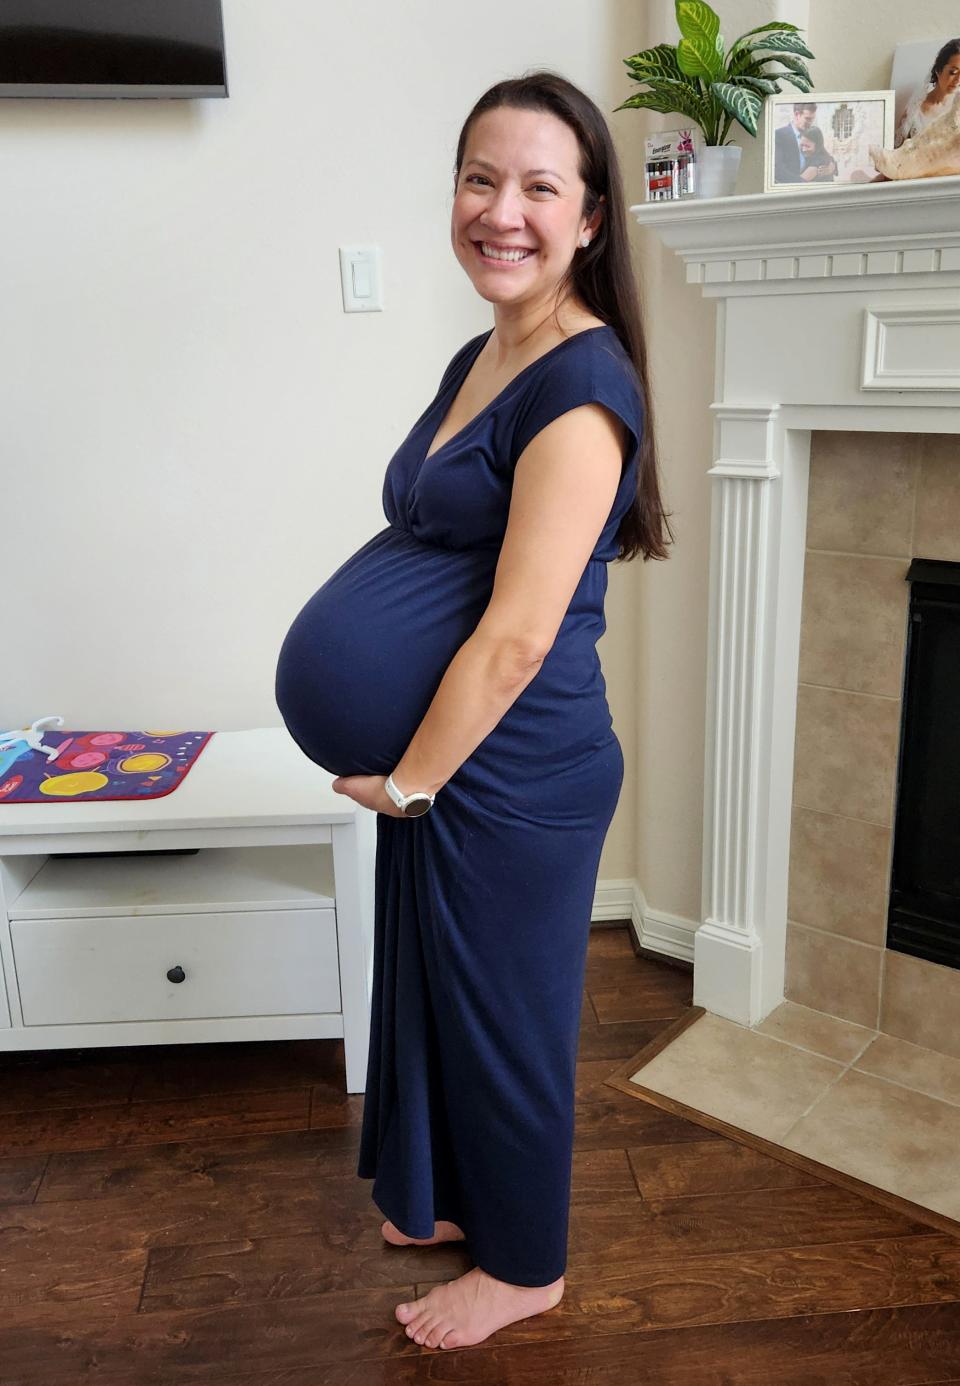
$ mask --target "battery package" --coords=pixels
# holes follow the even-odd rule
[[[645,140],[645,175],[646,197],[647,201],[676,200],[696,196],[696,151],[693,128],[659,132]]]

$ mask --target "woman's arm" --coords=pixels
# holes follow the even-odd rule
[[[489,734],[535,676],[552,645],[588,561],[612,508],[621,476],[626,430],[618,417],[601,405],[592,403],[573,408],[552,421],[531,440],[516,464],[508,520],[489,604],[475,630],[450,661],[429,708],[392,775],[400,792],[437,792]]]

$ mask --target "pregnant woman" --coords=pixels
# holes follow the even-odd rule
[[[450,360],[433,398],[387,465],[382,498],[388,524],[351,556],[305,604],[282,643],[275,692],[284,723],[305,754],[334,775],[334,787],[377,814],[374,979],[369,1057],[358,1166],[385,1218],[381,1234],[395,1246],[464,1240],[474,1265],[466,1274],[394,1310],[410,1339],[435,1349],[475,1345],[506,1324],[550,1309],[563,1297],[574,1124],[574,1080],[588,933],[601,849],[619,797],[624,770],[595,644],[603,632],[607,566],[613,559],[664,558],[672,535],[661,505],[646,392],[645,351],[618,164],[604,116],[589,98],[560,76],[542,72],[499,83],[482,96],[466,119],[456,151],[451,236],[454,253],[479,295],[493,305],[494,327],[466,342]]]

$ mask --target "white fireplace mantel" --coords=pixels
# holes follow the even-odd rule
[[[712,524],[710,570],[702,915],[694,944],[694,1003],[741,1024],[754,1025],[783,1000],[790,831],[810,437],[818,429],[960,434],[960,176],[634,206],[630,212],[685,260],[687,279],[718,300],[715,377]]]
[[[850,280],[892,281],[902,288],[917,275],[960,273],[960,176],[757,194],[722,198],[641,204],[630,209],[640,224],[651,228],[686,261],[688,282],[700,283],[708,295],[807,293],[814,280],[818,289],[850,290]]]

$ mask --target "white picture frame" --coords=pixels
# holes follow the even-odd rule
[[[795,191],[801,193],[825,187],[876,181],[877,171],[867,151],[870,145],[893,148],[895,93],[893,89],[853,92],[783,91],[765,98],[764,191]],[[794,108],[813,109],[812,117],[795,118]],[[789,137],[777,133],[789,129]]]

